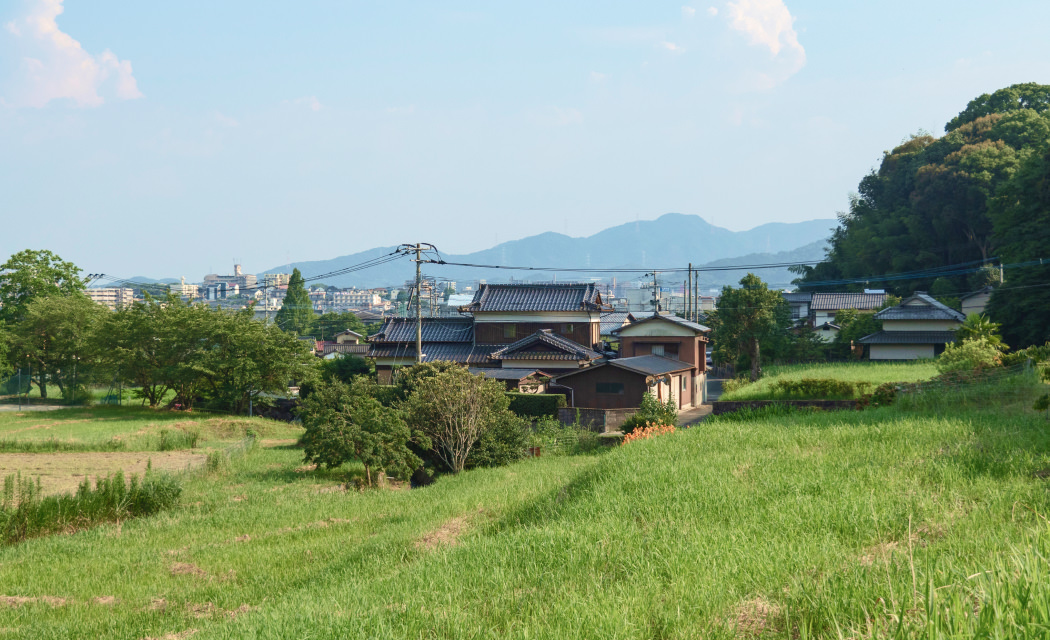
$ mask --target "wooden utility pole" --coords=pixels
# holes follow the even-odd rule
[[[654,313],[659,313],[659,292],[657,278],[657,274],[655,271],[652,273],[653,277],[653,299],[652,301]]]
[[[416,267],[415,282],[416,296],[416,360],[417,364],[422,363],[421,332],[421,246],[418,242],[414,248],[416,257],[415,259]]]
[[[692,264],[689,262],[688,269],[688,273],[687,286],[684,297],[685,307],[685,317],[687,320],[691,319],[692,309],[691,303],[692,295]]]
[[[693,305],[694,315],[693,322],[699,322],[700,309],[699,280],[699,271],[697,271],[695,276],[693,279]]]

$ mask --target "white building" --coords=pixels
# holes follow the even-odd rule
[[[85,290],[85,294],[91,299],[97,303],[106,306],[111,310],[115,310],[129,306],[134,302],[134,294],[133,289],[129,288],[108,287],[106,288],[89,288]]]

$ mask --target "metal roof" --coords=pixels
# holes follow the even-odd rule
[[[680,326],[691,329],[697,333],[709,332],[710,328],[700,324],[692,322],[678,316],[669,314],[654,314],[645,318],[633,322],[620,328],[625,328],[628,326],[634,326],[656,320],[662,320],[669,321]],[[619,333],[619,329],[612,332],[614,334]]]
[[[909,345],[932,344],[945,344],[955,342],[954,332],[950,331],[880,331],[859,339],[858,342],[865,344],[892,344]]]
[[[582,284],[485,284],[480,286],[471,303],[460,309],[464,311],[479,312],[534,311],[572,311],[605,310],[611,309],[602,302],[598,289],[592,282]]]
[[[899,305],[881,311],[875,314],[875,318],[882,320],[946,320],[962,322],[966,320],[962,313],[947,306],[924,293],[919,292],[904,300]]]
[[[585,346],[553,333],[549,330],[541,330],[511,344],[499,348],[490,355],[494,359],[539,359],[548,360],[552,359],[561,360],[594,360],[600,358],[601,354]],[[537,343],[541,343],[550,347],[551,351],[535,352],[524,352],[520,350]]]
[[[627,312],[613,312],[602,314],[600,318],[600,335],[609,335],[612,331],[621,327],[628,322],[630,314]]]
[[[783,292],[782,294],[785,300],[791,303],[808,303],[812,300],[813,292]]]
[[[882,306],[885,302],[887,294],[883,293],[813,293],[810,305],[812,311],[834,311],[846,309],[869,310],[875,310]]]
[[[473,319],[453,317],[451,318],[421,318],[421,330],[423,342],[472,343],[474,338],[473,327]],[[386,343],[416,342],[416,319],[410,318],[395,317],[386,319],[378,332],[374,335],[369,337],[369,342]]]
[[[423,362],[442,361],[449,361],[464,364],[482,364],[490,362],[489,356],[492,346],[481,345],[450,343],[423,343]],[[412,361],[415,357],[415,345],[379,345],[373,344],[367,354],[368,358],[393,358]]]
[[[646,375],[658,375],[692,369],[693,365],[677,359],[654,355],[638,356],[611,360],[607,363],[622,369]]]

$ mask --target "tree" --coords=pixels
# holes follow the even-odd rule
[[[1008,348],[1003,342],[999,332],[1001,325],[991,321],[984,315],[970,313],[960,327],[955,330],[956,340],[963,342],[970,340],[982,340],[999,350],[1003,351]]]
[[[320,366],[321,379],[325,381],[339,381],[348,383],[358,376],[369,376],[373,371],[368,360],[360,356],[352,354],[343,354],[330,359],[322,360]]]
[[[0,377],[4,377],[10,374],[13,368],[8,357],[9,347],[9,339],[4,322],[0,319]]]
[[[72,263],[64,261],[57,255],[47,250],[24,250],[13,255],[0,266],[0,320],[6,320],[9,325],[22,319],[30,302],[41,297],[75,293],[84,290],[85,283],[78,275],[81,270]]]
[[[464,469],[472,450],[478,441],[510,414],[504,385],[500,381],[471,374],[466,368],[455,366],[432,376],[421,378],[404,404],[409,425],[428,439],[436,456],[455,474]]]
[[[346,330],[351,330],[363,336],[366,336],[366,329],[364,324],[354,313],[348,311],[340,313],[329,312],[312,318],[312,322],[309,329],[310,334],[321,340],[333,340],[336,334]]]
[[[281,308],[275,316],[275,324],[284,331],[305,336],[313,321],[314,315],[312,304],[305,286],[305,282],[299,270],[295,268],[290,278],[285,297]]]
[[[336,468],[349,461],[358,460],[364,465],[368,486],[373,485],[373,471],[380,471],[397,478],[407,478],[422,465],[422,460],[412,452],[408,445],[413,435],[398,410],[383,406],[368,393],[368,386],[348,385],[341,382],[324,382],[304,400],[301,413],[306,431],[302,439],[305,451],[305,460],[329,468]]]
[[[882,330],[882,322],[875,318],[873,313],[861,313],[854,309],[846,309],[837,311],[835,321],[840,328],[832,344],[833,353],[840,357],[849,357],[858,343],[859,339]]]
[[[724,287],[715,310],[712,337],[717,360],[730,362],[745,361],[750,365],[752,382],[761,376],[761,344],[787,331],[791,323],[789,305],[779,291],[772,290],[758,277],[750,273],[740,280],[741,288]]]
[[[1030,109],[1038,113],[1042,113],[1050,109],[1050,86],[1033,83],[1022,83],[998,90],[991,94],[983,94],[971,101],[963,111],[945,125],[945,132],[954,130],[981,117],[1024,109]]]
[[[54,383],[62,394],[74,398],[79,385],[89,378],[89,374],[97,363],[95,344],[96,332],[108,311],[81,293],[74,292],[67,295],[63,294],[35,297],[25,306],[23,318],[13,328],[11,335],[12,351],[18,362],[30,365],[42,398],[48,397],[48,383]]]

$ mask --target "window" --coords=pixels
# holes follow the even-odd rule
[[[681,389],[683,392],[687,390],[687,376],[682,376],[681,379]]]
[[[513,340],[516,336],[516,324],[503,324],[503,337],[506,339],[511,339]]]
[[[573,331],[573,325],[571,324],[563,324],[562,330],[562,334],[567,335],[571,335]]]
[[[660,344],[655,344],[651,346],[651,355],[665,356],[665,350],[664,345]]]
[[[600,382],[596,384],[596,392],[599,394],[611,394],[622,395],[624,392],[624,383],[604,383]]]

